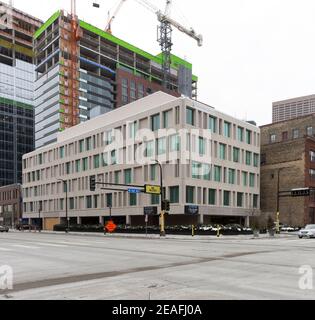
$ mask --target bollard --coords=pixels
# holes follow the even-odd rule
[[[195,227],[196,226],[192,225],[192,237],[194,237],[195,233]]]
[[[217,226],[217,236],[219,239],[220,235],[220,228],[221,227]]]

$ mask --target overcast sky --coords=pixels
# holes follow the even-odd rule
[[[204,46],[199,48],[196,42],[177,31],[174,31],[174,40],[173,53],[193,63],[193,73],[199,76],[199,100],[240,119],[254,120],[260,125],[270,123],[272,119],[272,102],[283,99],[315,93],[315,0],[173,0],[173,17],[204,36]],[[113,34],[153,54],[159,53],[159,46],[156,40],[156,32],[157,20],[155,15],[133,0],[128,0],[125,4],[112,27]],[[115,7],[119,0],[77,0],[79,18],[102,28],[106,27],[107,11]],[[34,0],[14,0],[14,6],[44,20],[50,17],[53,12],[61,8],[69,10],[71,1],[67,0],[42,1]],[[165,5],[165,0],[150,1],[162,9]],[[101,3],[101,9],[96,9],[91,6],[93,2]]]

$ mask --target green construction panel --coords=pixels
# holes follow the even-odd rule
[[[61,10],[59,10],[50,17],[33,35],[34,39],[36,39],[52,24],[58,19],[61,14]]]

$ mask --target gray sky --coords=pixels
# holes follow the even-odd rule
[[[191,26],[204,35],[204,46],[199,48],[195,41],[175,30],[173,53],[193,63],[193,73],[199,76],[199,100],[209,104],[224,112],[242,119],[257,121],[259,125],[271,123],[272,111],[272,102],[292,97],[315,93],[315,0],[308,0],[173,0],[173,16],[189,27]],[[157,20],[153,13],[144,8],[133,0],[128,0],[113,24],[113,34],[153,54],[159,53],[159,46],[156,40],[156,32]],[[99,0],[102,9],[96,9],[92,7],[93,0],[77,0],[79,18],[102,28],[106,27],[107,11],[115,6],[118,0]],[[39,1],[35,0],[14,0],[16,7],[42,19],[46,20],[56,10],[62,8],[69,10],[70,0]],[[164,8],[165,0],[151,0],[157,7]]]

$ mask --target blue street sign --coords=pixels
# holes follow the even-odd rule
[[[140,189],[136,189],[132,188],[133,189],[128,189],[128,193],[138,194],[142,192],[141,191]]]

